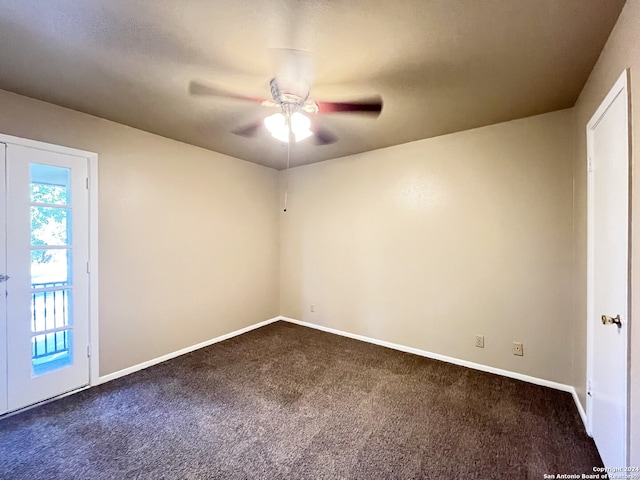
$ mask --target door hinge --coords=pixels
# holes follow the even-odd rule
[[[588,172],[593,172],[593,161],[592,156],[589,156],[588,159]]]
[[[588,380],[587,383],[587,392],[586,392],[588,396],[591,396],[591,380]]]
[[[87,176],[86,181],[86,188],[88,191],[89,187],[89,179]]]
[[[88,260],[86,263],[86,273],[91,273],[91,270],[90,263]]]
[[[90,359],[91,355],[90,344],[88,344],[87,347],[87,357],[89,357]]]

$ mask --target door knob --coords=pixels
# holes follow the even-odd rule
[[[5,282],[11,278],[8,275],[0,274],[0,283]]]
[[[622,326],[621,320],[620,318],[620,314],[615,317],[611,317],[607,315],[602,315],[601,318],[603,325],[614,324],[616,324],[620,329]]]

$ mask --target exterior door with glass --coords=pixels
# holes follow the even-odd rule
[[[89,230],[88,159],[82,157],[11,144],[4,147],[4,189],[6,228],[3,234],[3,273],[7,279],[1,284],[5,299],[0,306],[6,333],[0,352],[4,349],[6,369],[6,402],[0,401],[0,412],[16,410],[89,384],[89,280],[88,271],[89,249]]]

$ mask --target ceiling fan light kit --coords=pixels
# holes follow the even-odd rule
[[[264,119],[264,125],[271,135],[278,140],[284,142],[289,142],[289,125],[286,116],[282,113],[276,113]],[[299,112],[294,112],[289,118],[291,129],[295,142],[298,142],[312,136],[311,126],[311,122],[309,118]]]

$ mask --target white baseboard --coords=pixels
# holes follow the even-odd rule
[[[248,332],[275,322],[281,320],[281,317],[275,317],[264,321],[220,336],[182,349],[144,362],[115,372],[104,376],[99,377],[94,385],[101,384],[130,374],[157,364],[211,345],[228,339]]]
[[[523,374],[460,359],[394,343],[376,339],[331,328],[287,317],[281,316],[280,320],[342,336],[409,353],[458,365],[477,370],[499,375],[558,390],[571,393],[586,429],[586,416],[583,408],[578,398],[576,390],[573,386]]]
[[[582,404],[581,403],[576,390],[572,386],[572,390],[571,392],[575,403],[581,418],[586,431],[589,436],[592,436],[588,428],[586,412]]]
[[[571,393],[586,430],[586,413],[580,402],[576,391],[573,386],[489,366],[398,344],[311,323],[282,316],[278,316],[206,341],[118,371],[98,378],[91,386],[98,385],[130,374],[157,364],[211,345],[278,321],[283,321],[358,340],[400,351],[450,363],[481,371],[503,376]],[[57,399],[90,387],[85,387],[77,391],[66,393]]]

